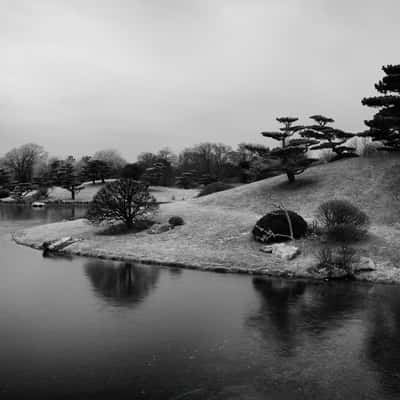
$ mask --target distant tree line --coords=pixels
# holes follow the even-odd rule
[[[102,150],[90,155],[86,155],[77,160],[73,155],[64,158],[50,157],[43,147],[33,143],[29,143],[13,149],[6,153],[0,160],[0,188],[13,188],[17,185],[27,187],[47,187],[60,186],[71,192],[71,199],[75,199],[75,194],[84,188],[83,183],[87,182],[96,183],[105,183],[106,179],[129,178],[142,181],[149,185],[162,186],[176,186],[186,188],[196,187],[219,181],[234,183],[245,183],[265,178],[276,173],[270,170],[271,164],[258,154],[248,149],[248,144],[239,144],[236,149],[221,143],[201,143],[185,149],[177,155],[166,147],[155,153],[148,152],[140,154],[134,162],[128,162],[115,150]],[[260,146],[268,151],[268,147]]]
[[[322,151],[329,152],[331,161],[358,156],[355,146],[356,137],[371,138],[379,143],[378,150],[393,151],[400,151],[400,65],[387,65],[382,67],[385,76],[374,86],[381,95],[362,99],[362,104],[378,110],[371,120],[364,121],[368,128],[365,132],[352,133],[333,127],[334,119],[321,115],[311,115],[311,123],[298,126],[296,117],[281,117],[276,119],[282,126],[276,130],[261,132],[263,136],[278,142],[278,146],[271,148],[260,144],[241,143],[234,149],[227,144],[205,142],[183,149],[178,155],[168,148],[164,148],[155,153],[149,152],[141,153],[136,160],[128,162],[116,150],[108,149],[98,151],[91,155],[86,155],[77,160],[73,155],[63,159],[49,156],[42,146],[33,143],[29,143],[10,150],[0,160],[0,193],[2,197],[6,191],[22,192],[33,188],[47,188],[60,185],[71,193],[71,198],[75,199],[76,193],[83,189],[86,182],[97,183],[105,183],[107,179],[125,178],[139,180],[148,185],[159,186],[175,186],[186,188],[204,186],[215,182],[234,183],[246,183],[285,173],[289,182],[295,181],[295,177],[319,160]]]

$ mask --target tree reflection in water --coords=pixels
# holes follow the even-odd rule
[[[261,300],[260,310],[248,320],[249,325],[260,331],[268,343],[271,333],[275,340],[280,346],[280,351],[290,357],[304,334],[317,339],[323,338],[323,334],[344,324],[345,320],[353,317],[355,313],[362,309],[367,301],[368,285],[358,285],[347,282],[343,283],[334,283],[312,284],[301,281],[277,280],[258,278],[253,278],[253,285]]]
[[[150,266],[140,266],[129,263],[116,263],[100,260],[90,260],[85,265],[85,272],[91,283],[96,294],[106,301],[116,306],[124,306],[129,307],[134,306],[141,302],[156,288],[159,277],[159,268]]]
[[[389,286],[387,287],[379,287],[378,289],[380,300],[374,298],[370,305],[370,314],[369,319],[371,323],[366,344],[368,358],[372,363],[374,369],[379,371],[380,375],[380,381],[385,391],[398,395],[400,392],[400,295],[398,287]]]

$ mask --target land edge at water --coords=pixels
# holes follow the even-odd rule
[[[312,239],[296,240],[293,244],[300,248],[300,255],[290,262],[260,251],[261,245],[252,239],[251,232],[258,219],[274,208],[274,204],[283,204],[286,208],[297,212],[307,220],[313,221],[318,206],[327,199],[339,198],[348,200],[367,213],[371,221],[368,238],[364,241],[352,244],[357,256],[371,261],[374,270],[357,273],[356,279],[373,282],[400,283],[400,249],[398,245],[400,238],[400,215],[396,193],[392,189],[397,181],[393,180],[400,168],[400,160],[397,156],[350,159],[311,168],[293,184],[288,184],[285,176],[278,176],[195,199],[180,201],[161,205],[155,217],[155,222],[166,224],[171,216],[180,216],[186,221],[184,225],[157,235],[150,235],[146,232],[132,233],[121,235],[103,235],[85,220],[66,221],[27,229],[15,235],[16,242],[38,248],[46,241],[58,240],[69,236],[80,240],[65,248],[64,253],[99,258],[222,272],[234,272],[263,275],[323,279],[328,277],[315,271],[320,259],[318,252],[324,248],[324,243]]]
[[[140,258],[125,255],[117,256],[110,254],[96,254],[89,250],[86,251],[71,249],[67,246],[61,250],[57,251],[58,254],[65,254],[121,262],[129,262],[157,266],[171,267],[206,271],[222,273],[234,273],[254,275],[263,275],[279,277],[289,277],[319,279],[309,274],[297,274],[296,276],[288,271],[276,271],[270,270],[264,267],[254,268],[232,267],[227,267],[223,265],[213,264],[206,266],[198,264],[189,264],[180,262],[162,261],[151,259]],[[25,241],[18,238],[17,233],[12,233],[11,236],[13,241],[17,244],[37,250],[42,250],[42,246],[34,243],[30,244]]]
[[[88,249],[74,248],[74,246],[68,245],[66,247],[58,251],[57,254],[61,254],[94,258],[119,262],[129,262],[152,266],[171,267],[212,272],[221,273],[233,273],[280,278],[309,280],[316,281],[331,281],[326,276],[315,272],[310,272],[308,267],[302,271],[292,271],[287,268],[288,265],[294,261],[280,260],[281,269],[266,268],[265,266],[249,266],[245,267],[231,266],[215,263],[208,263],[207,265],[200,263],[189,263],[177,261],[173,261],[159,260],[155,258],[136,257],[131,255],[125,254],[117,255],[103,251],[100,255],[98,249]],[[392,284],[400,284],[400,276],[388,273],[383,276],[374,276],[374,274],[361,272],[355,274],[354,280],[362,282]],[[42,245],[37,243],[30,242],[21,236],[26,230],[11,233],[12,240],[17,244],[32,248],[36,250],[42,250]],[[85,241],[85,239],[78,239],[74,244]],[[310,261],[309,268],[314,265]]]

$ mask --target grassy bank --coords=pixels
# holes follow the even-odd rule
[[[66,236],[72,236],[82,240],[66,248],[67,253],[114,259],[136,261],[214,270],[305,277],[317,277],[309,271],[309,267],[316,264],[318,249],[322,244],[317,240],[306,239],[294,242],[301,250],[301,256],[291,261],[285,261],[259,251],[260,245],[252,240],[250,232],[259,217],[274,208],[274,204],[282,203],[310,220],[321,202],[331,198],[346,198],[359,206],[370,216],[372,223],[368,239],[357,245],[358,254],[372,259],[375,264],[376,271],[359,274],[358,279],[383,282],[400,282],[400,269],[396,267],[400,260],[400,252],[397,245],[400,239],[399,208],[394,186],[396,178],[395,172],[400,169],[400,160],[392,156],[369,159],[352,159],[312,168],[302,175],[294,186],[290,186],[283,175],[204,197],[162,205],[156,218],[157,222],[166,222],[171,215],[178,215],[184,218],[186,224],[159,235],[149,235],[146,231],[121,235],[105,235],[84,220],[71,221],[42,226],[15,233],[15,239],[18,243],[38,247],[46,240],[51,240]]]

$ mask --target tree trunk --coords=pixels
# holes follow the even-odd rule
[[[75,200],[75,191],[73,187],[71,191],[71,196],[72,200]]]
[[[295,182],[295,174],[291,171],[286,171],[287,176],[289,183],[291,183]]]

